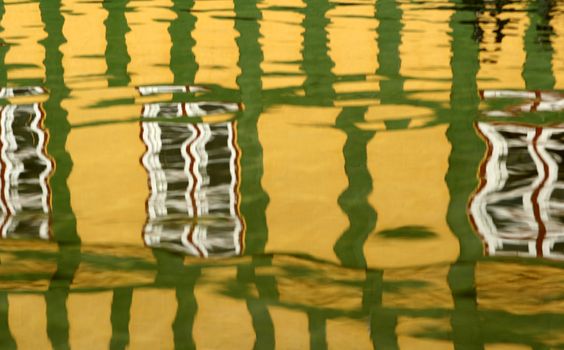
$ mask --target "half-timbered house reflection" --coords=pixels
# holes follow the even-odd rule
[[[3,106],[0,111],[0,184],[1,234],[3,238],[38,238],[49,239],[49,234],[50,190],[48,181],[54,165],[46,153],[46,148],[48,137],[43,128],[44,113],[39,103],[33,104]]]
[[[499,124],[482,122],[477,124],[477,129],[487,143],[487,155],[480,169],[481,184],[470,202],[470,215],[475,228],[483,238],[489,255],[513,255],[564,259],[564,171],[560,171],[564,160],[564,127],[539,127],[511,124]]]
[[[236,142],[236,125],[233,121],[214,124],[177,122],[147,121],[141,123],[143,141],[147,148],[141,162],[149,174],[150,193],[147,203],[148,220],[144,228],[144,240],[148,246],[168,249],[203,257],[240,255],[242,247],[243,222],[239,213],[239,152]],[[203,116],[211,114],[235,112],[241,108],[237,103],[165,103],[145,105],[142,113],[144,118],[160,117],[165,118]]]

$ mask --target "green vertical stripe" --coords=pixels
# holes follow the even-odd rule
[[[130,339],[129,331],[130,311],[132,300],[132,296],[133,290],[130,288],[118,288],[113,291],[113,296],[111,308],[111,317],[110,317],[112,328],[112,336],[110,342],[110,350],[121,350],[126,349],[129,343]]]
[[[374,132],[360,130],[354,124],[363,121],[367,108],[363,107],[348,107],[343,109],[336,122],[336,127],[347,134],[347,139],[343,151],[345,162],[345,170],[348,180],[348,187],[340,196],[338,200],[340,207],[348,215],[349,226],[343,234],[335,244],[334,250],[342,265],[347,267],[366,268],[366,260],[364,256],[363,248],[367,238],[374,229],[376,224],[377,214],[368,202],[368,197],[373,188],[372,179],[367,166],[367,145],[374,136]]]
[[[172,42],[171,53],[171,69],[174,75],[174,83],[182,85],[193,84],[198,67],[193,50],[195,46],[195,41],[192,35],[196,22],[196,17],[192,14],[191,10],[194,5],[194,0],[183,1],[179,0],[173,0],[173,9],[177,17],[171,23],[169,30]]]
[[[125,14],[129,0],[117,0],[115,1],[103,1],[102,4],[108,15],[104,23],[106,30],[106,44],[105,56],[107,68],[108,84],[110,87],[117,86],[127,86],[130,82],[130,78],[127,71],[127,66],[130,61],[130,57],[128,53],[125,35],[130,31]]]
[[[173,326],[175,348],[189,350],[196,349],[196,346],[193,335],[193,329],[196,313],[197,315],[198,306],[194,291],[196,283],[201,273],[201,268],[188,266],[179,277],[180,280],[176,290],[176,294],[178,306],[176,317]]]
[[[67,118],[67,112],[61,105],[63,100],[69,96],[69,90],[65,85],[62,61],[63,57],[59,47],[66,42],[62,31],[64,19],[60,11],[61,5],[60,0],[49,1],[43,0],[40,3],[41,16],[48,36],[41,43],[45,49],[46,86],[49,91],[49,98],[44,104],[46,115],[45,124],[50,131],[49,136],[48,153],[54,160],[56,164],[55,171],[51,178],[53,229],[55,241],[62,243],[80,243],[76,228],[76,220],[70,204],[70,192],[67,184],[67,180],[72,168],[72,160],[66,149],[66,141],[71,128]]]
[[[275,349],[275,345],[274,326],[266,303],[260,299],[249,299],[247,302],[247,307],[252,317],[253,327],[256,335],[255,342],[253,349],[256,350],[268,350]]]
[[[384,275],[383,271],[371,270],[366,271],[366,279],[363,291],[363,309],[368,315],[370,337],[373,344],[374,349],[388,349],[392,350],[399,349],[396,332],[397,320],[397,315],[393,312],[384,308],[383,303]]]
[[[553,90],[555,83],[555,79],[552,67],[553,50],[551,42],[553,31],[550,21],[551,17],[551,11],[555,4],[552,0],[535,0],[530,3],[535,7],[528,12],[529,18],[529,26],[525,34],[524,41],[524,45],[526,53],[526,58],[523,68],[523,76],[528,90]]]
[[[0,87],[3,87],[7,85],[7,68],[6,64],[5,59],[8,49],[7,43],[3,40],[0,40]],[[0,33],[4,31],[4,29],[1,25],[1,22],[4,16],[6,9],[3,0],[0,4]]]
[[[452,147],[451,154],[449,158],[449,170],[446,176],[446,180],[449,190],[450,200],[447,217],[447,221],[451,229],[457,236],[460,242],[460,261],[474,261],[482,256],[482,245],[480,239],[473,231],[467,215],[467,204],[471,195],[478,183],[476,175],[485,150],[484,144],[474,131],[474,122],[478,114],[479,97],[477,89],[476,77],[479,67],[478,57],[479,51],[478,44],[472,40],[473,29],[472,24],[477,25],[476,15],[470,11],[457,10],[451,18],[452,38],[452,49],[453,57],[451,62],[452,76],[451,107],[451,122],[447,131],[447,135]]]
[[[238,266],[237,280],[241,287],[253,283],[254,283],[258,292],[258,299],[247,298],[247,307],[251,316],[256,337],[254,346],[254,350],[275,349],[275,331],[273,322],[268,309],[268,302],[277,300],[279,295],[276,286],[276,279],[272,276],[260,276],[256,275],[256,268],[263,266],[272,266],[272,258],[268,256],[253,256],[251,264]]]
[[[336,79],[331,70],[334,65],[328,53],[328,40],[327,27],[330,22],[326,15],[329,10],[334,6],[327,0],[305,0],[306,4],[304,20],[302,24],[305,30],[304,35],[304,43],[302,68],[306,74],[306,79],[303,86],[308,100],[308,104],[331,106],[334,104],[335,96],[333,85]]]
[[[378,54],[378,67],[377,74],[385,78],[380,81],[380,99],[382,104],[396,104],[403,100],[403,90],[404,78],[400,76],[401,59],[399,49],[401,42],[401,32],[403,27],[402,20],[402,11],[398,3],[394,0],[380,0],[376,2],[376,17],[379,23],[377,30]]]
[[[476,78],[479,68],[479,46],[473,39],[473,35],[479,29],[475,11],[464,11],[461,3],[453,0],[453,5],[461,8],[456,10],[451,17],[452,53],[451,67],[452,73],[451,108],[451,121],[446,134],[452,147],[446,179],[449,190],[450,200],[447,216],[447,221],[452,231],[458,238],[460,247],[460,255],[458,261],[451,266],[448,275],[448,282],[454,302],[454,308],[451,320],[453,342],[456,350],[465,349],[484,349],[484,343],[478,314],[475,281],[475,270],[476,262],[482,255],[482,243],[471,227],[467,213],[467,204],[478,183],[476,174],[485,149],[483,143],[474,131],[474,122],[478,114],[479,97]]]
[[[327,341],[326,326],[326,319],[323,314],[315,310],[313,310],[308,312],[308,325],[310,336],[310,350],[326,350],[328,347]]]
[[[70,349],[69,342],[69,324],[66,303],[68,296],[68,289],[62,288],[57,288],[47,291],[45,295],[47,319],[47,334],[54,350],[66,350]]]
[[[70,204],[70,192],[67,185],[67,180],[72,168],[72,162],[69,154],[66,149],[66,141],[70,130],[70,126],[67,120],[67,113],[62,107],[62,100],[69,96],[69,91],[64,82],[64,71],[62,63],[63,56],[59,48],[66,41],[62,32],[64,20],[60,10],[61,6],[60,0],[50,1],[42,0],[40,4],[41,15],[47,36],[41,43],[45,48],[46,87],[49,91],[49,98],[44,104],[46,115],[45,124],[50,132],[49,143],[47,147],[48,153],[54,160],[56,165],[54,173],[51,177],[50,183],[52,194],[52,231],[55,239],[59,244],[59,251],[57,259],[57,269],[51,280],[50,286],[45,296],[47,307],[47,333],[54,349],[69,349],[69,326],[66,305],[69,289],[75,272],[80,262],[80,241],[76,229],[76,220]]]
[[[194,83],[194,79],[198,66],[193,53],[195,42],[191,35],[195,27],[196,18],[190,11],[194,5],[194,1],[173,0],[172,10],[176,13],[176,17],[169,26],[169,32],[172,42],[170,67],[174,77],[174,84],[185,85]],[[177,310],[176,316],[172,326],[173,330],[175,349],[184,349],[189,350],[196,349],[193,333],[193,328],[198,306],[194,292],[195,286],[201,273],[201,268],[196,266],[184,266],[182,257],[178,257],[176,266],[176,288]]]
[[[245,254],[258,254],[264,251],[268,237],[268,231],[266,219],[266,209],[269,199],[267,194],[262,187],[261,182],[264,171],[263,164],[263,152],[258,133],[258,123],[259,117],[263,110],[261,77],[262,77],[261,63],[263,59],[263,54],[259,42],[260,33],[258,20],[262,16],[255,1],[249,1],[237,0],[235,4],[236,18],[243,18],[235,20],[235,28],[240,33],[236,40],[239,51],[239,59],[238,64],[241,70],[241,74],[237,79],[243,104],[245,109],[237,121],[237,139],[241,152],[240,164],[241,170],[240,188],[241,198],[240,210],[244,218],[246,227],[245,242]],[[251,21],[246,19],[253,18],[258,19]]]

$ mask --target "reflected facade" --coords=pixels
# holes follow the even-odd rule
[[[0,230],[3,238],[31,239],[35,238],[48,239],[50,234],[50,211],[51,191],[49,185],[49,177],[54,169],[54,165],[46,152],[48,137],[43,125],[45,114],[42,107],[38,102],[34,104],[6,105],[0,109],[0,136],[1,198],[2,222]],[[14,90],[6,92],[7,96],[14,95]],[[26,89],[20,92],[26,94],[31,91]]]
[[[142,140],[148,149],[141,160],[149,176],[150,196],[147,201],[148,220],[143,232],[145,242],[149,247],[165,248],[195,256],[206,257],[232,256],[241,254],[243,245],[243,223],[239,211],[240,200],[239,187],[239,156],[235,122],[211,124],[203,123],[181,123],[148,121],[141,123]],[[200,117],[209,115],[239,112],[240,106],[234,103],[195,102],[197,103],[165,103],[144,105],[142,114],[144,118]]]
[[[560,168],[562,160],[564,128],[557,128],[526,126],[515,124],[478,123],[476,127],[488,145],[487,157],[480,168],[481,184],[471,202],[470,210],[476,229],[484,238],[488,255],[513,255],[562,259],[561,247],[564,243],[562,221],[564,213],[561,200],[563,188]]]

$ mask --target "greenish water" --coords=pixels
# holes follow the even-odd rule
[[[97,1],[56,0],[0,2],[0,210],[0,348],[109,349],[250,349],[551,349],[564,347],[564,198],[560,167],[564,158],[564,4],[560,1],[433,1],[349,0],[341,2],[318,0],[219,1],[205,0]]]

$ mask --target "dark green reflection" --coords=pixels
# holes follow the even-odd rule
[[[169,256],[171,270],[170,275],[173,279],[169,282],[176,286],[177,312],[173,325],[174,343],[176,349],[182,349],[191,350],[196,348],[193,333],[193,328],[198,306],[194,292],[195,286],[201,274],[201,268],[194,266],[184,266],[183,256]],[[189,85],[194,84],[194,80],[198,67],[193,51],[195,42],[191,35],[195,27],[196,18],[190,11],[194,5],[194,1],[187,1],[173,0],[172,10],[176,13],[176,18],[171,22],[168,30],[172,41],[170,67],[174,77],[174,85]]]
[[[127,71],[127,66],[131,60],[128,51],[125,37],[126,33],[130,31],[125,14],[129,0],[115,0],[111,1],[103,1],[102,4],[108,13],[108,15],[104,23],[106,28],[106,42],[107,42],[105,54],[107,68],[108,82],[108,86],[127,86],[131,80]]]
[[[8,49],[7,43],[3,39],[0,42],[0,68],[1,66],[0,73],[0,86],[7,86],[7,71],[5,59]],[[0,23],[4,16],[5,12],[5,6],[4,2],[0,2]],[[0,33],[4,32],[4,28],[0,26]]]
[[[62,106],[62,101],[69,96],[69,91],[64,82],[64,69],[62,63],[63,56],[59,47],[66,41],[62,32],[64,19],[60,11],[61,7],[60,1],[40,1],[40,9],[47,36],[41,43],[45,48],[46,87],[49,91],[49,98],[44,104],[46,115],[45,123],[50,132],[50,137],[47,149],[49,154],[54,160],[56,167],[50,181],[52,196],[52,230],[54,238],[59,244],[59,253],[57,257],[57,269],[51,280],[50,286],[45,296],[47,311],[47,333],[54,349],[69,349],[69,324],[66,306],[66,302],[70,286],[81,259],[80,248],[80,240],[76,228],[76,220],[70,204],[70,192],[67,184],[67,180],[72,168],[72,162],[70,156],[65,147],[70,128],[67,118],[67,113]]]
[[[268,196],[260,184],[264,172],[263,165],[263,153],[258,134],[258,120],[263,110],[261,77],[263,73],[260,67],[263,58],[263,54],[258,40],[260,36],[258,21],[243,20],[248,17],[259,19],[261,15],[254,1],[236,1],[235,6],[236,17],[235,28],[239,34],[236,40],[239,51],[239,59],[238,64],[242,72],[237,78],[237,83],[239,87],[242,101],[244,105],[244,110],[237,121],[237,139],[241,152],[240,164],[241,168],[241,182],[240,186],[241,200],[240,209],[245,221],[245,254],[252,254],[263,253],[268,237],[268,232],[265,213],[269,200]]]
[[[130,338],[129,333],[130,307],[131,307],[133,288],[118,288],[113,291],[113,296],[111,310],[111,317],[110,317],[112,328],[112,336],[110,342],[110,350],[119,350],[126,349],[129,343]]]
[[[474,121],[478,113],[479,99],[476,78],[479,67],[478,55],[479,51],[478,43],[473,40],[473,34],[478,24],[475,11],[465,10],[460,2],[452,2],[456,6],[462,7],[452,15],[450,24],[452,31],[452,55],[451,66],[453,78],[451,96],[451,122],[447,131],[447,136],[452,146],[451,154],[449,158],[449,170],[446,177],[450,198],[447,221],[452,231],[459,239],[460,249],[459,259],[452,266],[448,275],[448,281],[454,301],[454,310],[451,320],[455,349],[483,349],[484,343],[481,333],[478,313],[475,280],[475,263],[482,255],[482,244],[470,225],[466,210],[467,203],[477,184],[476,173],[485,149],[483,144],[474,131]]]
[[[314,310],[309,312],[308,313],[308,327],[310,334],[310,349],[317,350],[323,350],[328,348],[327,343],[326,324],[326,320],[323,314],[322,314]]]
[[[306,79],[303,86],[309,103],[321,106],[329,106],[333,105],[335,98],[335,93],[333,89],[333,85],[336,79],[331,70],[334,64],[328,54],[328,48],[327,27],[330,22],[327,16],[327,12],[334,6],[327,0],[306,0],[305,18],[302,24],[304,28],[304,43],[302,69],[306,72]]]
[[[185,349],[187,350],[196,349],[196,347],[193,335],[193,329],[196,313],[197,315],[198,306],[194,291],[195,286],[201,273],[201,268],[194,266],[187,266],[181,275],[179,284],[176,288],[176,295],[178,306],[177,313],[173,325],[174,339],[175,349]]]
[[[345,170],[348,180],[348,187],[340,196],[338,200],[339,204],[348,217],[349,225],[347,229],[335,244],[334,249],[343,266],[361,268],[367,267],[363,251],[364,244],[368,236],[374,229],[376,224],[377,214],[368,202],[368,197],[373,188],[372,179],[367,166],[367,145],[374,136],[374,132],[360,130],[354,124],[363,121],[367,108],[363,107],[352,107],[343,109],[336,122],[336,127],[343,131],[347,134],[347,140],[343,149],[345,161]]]
[[[525,34],[524,43],[526,54],[526,59],[523,68],[523,76],[528,90],[552,90],[555,84],[555,80],[552,69],[553,49],[551,43],[553,31],[550,21],[552,17],[551,10],[555,7],[555,2],[551,0],[535,0],[531,2],[532,9],[528,12],[529,22],[529,26]]]
[[[68,135],[70,131],[70,125],[67,120],[68,113],[61,105],[63,100],[69,96],[69,91],[64,82],[64,69],[62,63],[63,56],[59,47],[66,42],[62,32],[64,20],[60,10],[62,4],[58,1],[40,1],[41,14],[47,36],[41,43],[45,49],[46,86],[49,91],[49,99],[43,104],[46,114],[46,119],[45,123],[50,132],[49,142],[47,149],[49,155],[53,158],[56,165],[56,169],[50,180],[52,195],[53,234],[56,241],[64,244],[79,243],[80,239],[76,230],[76,220],[70,204],[70,192],[67,185],[67,180],[72,168],[72,161],[70,155],[65,148]]]
[[[378,61],[379,67],[376,73],[386,78],[380,81],[380,99],[382,104],[397,104],[404,100],[403,91],[404,78],[400,75],[401,59],[399,49],[401,42],[401,32],[403,27],[402,20],[403,13],[398,3],[394,0],[381,0],[376,2],[376,18],[380,21],[377,29],[378,39]],[[390,123],[392,123],[391,127],[394,128],[393,123],[399,121],[387,121],[386,127]]]
[[[198,67],[193,51],[195,45],[195,41],[192,36],[192,32],[195,28],[196,18],[191,11],[194,5],[194,1],[190,1],[173,0],[173,5],[172,9],[175,13],[177,17],[170,23],[169,31],[172,43],[171,52],[171,69],[174,75],[174,84],[181,85],[193,84]]]
[[[258,136],[258,120],[263,110],[262,99],[262,84],[261,80],[263,73],[260,67],[263,59],[263,54],[258,40],[260,36],[258,21],[262,16],[255,1],[236,1],[235,6],[236,19],[235,27],[239,34],[237,45],[239,49],[239,65],[241,72],[237,80],[245,110],[237,122],[238,142],[241,149],[241,212],[245,220],[246,243],[245,254],[252,254],[254,261],[256,255],[264,252],[268,236],[265,211],[268,204],[268,197],[262,188],[261,183],[263,172],[262,148]],[[274,326],[267,305],[263,299],[268,297],[268,290],[275,287],[275,280],[257,281],[255,274],[255,265],[246,267],[238,267],[237,281],[242,282],[254,283],[259,291],[260,299],[246,298],[247,307],[251,315],[255,337],[254,349],[275,349]],[[253,21],[245,20],[252,17]]]

